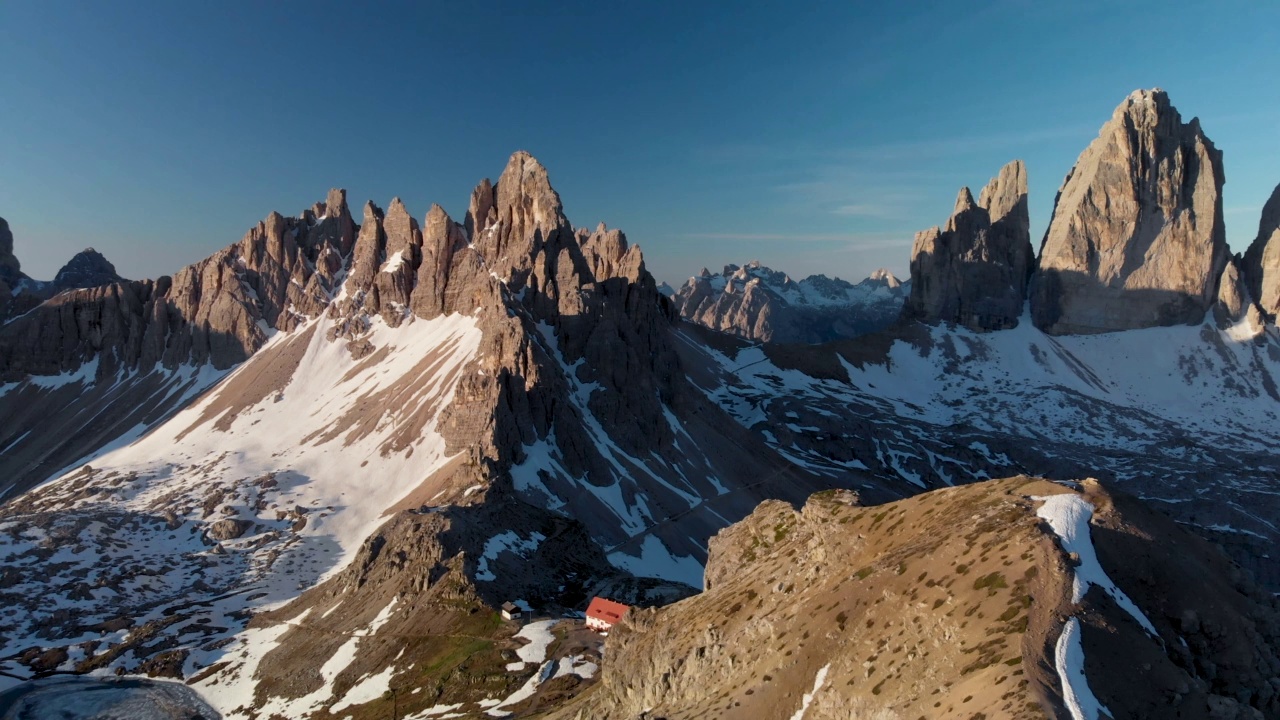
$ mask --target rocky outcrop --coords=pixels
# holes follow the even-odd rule
[[[1224,231],[1221,191],[1224,179],[1221,153],[1204,134],[1196,118],[1185,124],[1163,90],[1135,91],[1118,107],[1063,182],[1041,250],[1038,273],[1032,284],[1031,307],[1035,325],[1051,334],[1096,333],[1147,327],[1199,323],[1217,297],[1218,284],[1228,257]]]
[[[1276,187],[1263,209],[1257,236],[1243,255],[1243,268],[1246,281],[1253,296],[1266,314],[1274,319],[1280,310],[1280,186]]]
[[[726,265],[722,273],[712,274],[706,270],[688,280],[671,298],[676,310],[687,321],[746,339],[782,343],[817,343],[863,335],[880,330],[897,320],[910,285],[901,283],[888,270],[878,270],[857,285],[823,275],[813,275],[797,282],[783,272],[773,270],[754,261],[743,266]]]
[[[1253,299],[1252,293],[1241,269],[1241,258],[1237,256],[1228,260],[1219,279],[1217,301],[1214,306],[1214,316],[1220,327],[1238,322],[1246,317],[1250,319],[1252,328],[1260,329],[1265,322],[1261,312]]]
[[[1019,159],[1004,166],[982,191],[976,204],[968,187],[960,191],[952,215],[943,229],[935,227],[916,235],[911,258],[911,292],[903,312],[904,318],[931,322],[948,322],[981,331],[1015,327],[1022,312],[1028,279],[1034,259],[1029,237],[1029,217],[1027,205],[1027,178],[1024,164]]]
[[[53,285],[59,290],[97,287],[125,281],[116,271],[114,265],[92,247],[79,252],[59,270],[53,281]]]

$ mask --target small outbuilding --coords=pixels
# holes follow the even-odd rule
[[[501,614],[504,620],[515,620],[523,618],[523,610],[512,602],[508,601],[503,604],[501,608]]]
[[[593,597],[586,612],[586,626],[596,632],[605,633],[623,617],[630,608],[630,606],[600,597]]]

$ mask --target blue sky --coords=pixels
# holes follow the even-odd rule
[[[48,279],[73,252],[94,245],[131,278],[167,274],[232,242],[273,209],[293,215],[336,186],[347,187],[352,205],[400,196],[419,219],[435,201],[460,220],[475,181],[498,175],[512,150],[528,149],[546,165],[574,224],[618,226],[643,247],[653,273],[674,284],[702,268],[757,259],[799,277],[816,271],[857,280],[881,265],[905,275],[913,232],[945,221],[960,185],[979,187],[1011,158],[1028,162],[1034,243],[1039,244],[1060,180],[1117,104],[1134,88],[1163,86],[1186,119],[1199,115],[1206,132],[1225,153],[1228,240],[1240,252],[1255,235],[1260,207],[1280,179],[1280,4],[1228,0],[1212,4],[1171,2],[823,3],[805,9],[782,3],[740,3],[730,12],[709,3],[557,3],[554,11],[526,3],[430,3],[68,2],[0,2],[0,215],[11,221],[24,271]]]

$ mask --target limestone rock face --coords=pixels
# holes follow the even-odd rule
[[[1196,118],[1185,124],[1163,90],[1135,91],[1119,106],[1064,180],[1041,251],[1038,274],[1033,282],[1031,305],[1035,325],[1051,334],[1082,334],[1200,322],[1217,296],[1217,285],[1228,257],[1224,231],[1221,191],[1224,179],[1221,153],[1204,134]]]
[[[1028,278],[1034,258],[1029,236],[1026,170],[1020,159],[1004,166],[982,191],[976,204],[968,187],[960,191],[953,213],[943,229],[935,227],[917,234],[913,246],[911,264],[912,288],[904,310],[904,317],[930,322],[949,322],[981,331],[1015,327],[1023,307]]]
[[[1274,318],[1280,308],[1280,186],[1276,187],[1263,209],[1257,236],[1245,253],[1243,259],[1243,268],[1246,281],[1253,296],[1266,314]]]
[[[74,256],[68,263],[61,268],[52,283],[59,289],[94,287],[124,281],[118,274],[113,264],[93,248],[88,248]]]

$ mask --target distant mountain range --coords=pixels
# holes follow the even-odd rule
[[[706,327],[750,340],[792,343],[818,343],[880,331],[897,321],[910,290],[910,282],[902,283],[887,270],[879,270],[855,285],[840,279],[815,274],[795,282],[786,273],[770,269],[755,261],[744,266],[726,265],[721,273],[713,274],[704,269],[671,295],[682,318]]]
[[[1280,188],[1266,207],[1254,246],[1236,258],[1225,250],[1221,156],[1194,119],[1185,124],[1162,91],[1137,91],[1122,103],[1064,182],[1039,255],[1030,247],[1025,166],[1006,164],[976,197],[964,188],[947,223],[916,235],[909,283],[882,272],[856,285],[816,275],[797,282],[757,263],[699,275],[668,295],[647,270],[642,252],[617,229],[573,227],[543,165],[524,151],[513,155],[497,180],[477,184],[461,223],[434,204],[419,222],[399,199],[353,212],[342,189],[292,217],[273,213],[213,256],[157,280],[125,281],[96,253],[77,258],[49,284],[22,275],[6,225],[0,239],[0,687],[54,672],[140,674],[183,679],[228,718],[522,717],[1098,717],[1280,717],[1279,593],[1280,441]],[[595,594],[635,604],[599,653],[572,620]],[[543,623],[520,630],[496,613],[505,601],[533,608]]]

